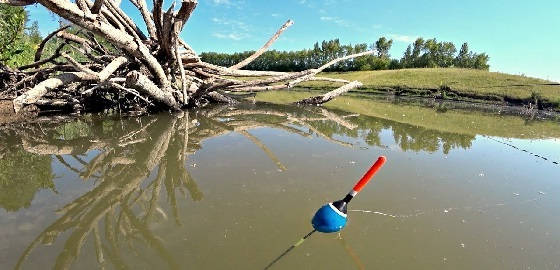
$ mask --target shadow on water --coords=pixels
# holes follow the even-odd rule
[[[12,212],[29,207],[36,192],[43,189],[54,190],[52,164],[56,162],[75,172],[85,181],[93,181],[93,188],[57,211],[60,217],[35,238],[21,255],[15,268],[20,269],[28,257],[39,245],[50,245],[57,241],[63,241],[63,249],[59,252],[55,261],[55,269],[68,269],[77,259],[83,247],[89,240],[94,247],[98,266],[111,265],[115,268],[124,269],[135,263],[127,253],[137,254],[134,260],[154,260],[141,254],[149,252],[173,269],[182,268],[163,241],[149,229],[153,220],[167,220],[169,215],[177,226],[181,226],[176,202],[189,197],[193,201],[201,201],[205,196],[187,169],[186,162],[189,156],[199,150],[203,140],[235,132],[244,136],[258,147],[275,163],[279,170],[287,170],[283,163],[268,147],[248,131],[258,127],[267,127],[306,137],[320,137],[330,142],[347,147],[358,147],[352,142],[359,138],[371,146],[383,147],[381,136],[382,131],[390,129],[398,146],[405,151],[442,151],[447,154],[454,148],[470,148],[475,136],[434,130],[381,118],[316,107],[300,107],[267,104],[251,105],[246,104],[235,107],[213,107],[194,112],[171,115],[165,114],[132,119],[120,118],[110,119],[91,116],[64,123],[47,122],[33,125],[3,127],[0,136],[0,207]],[[364,268],[358,257],[352,255],[359,268]],[[162,207],[162,193],[167,199],[167,207]],[[353,253],[345,241],[340,241],[348,252]],[[69,236],[60,237],[64,232]],[[164,209],[170,209],[167,214]]]

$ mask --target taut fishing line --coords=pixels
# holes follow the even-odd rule
[[[543,159],[543,160],[551,162],[556,165],[560,165],[560,162],[556,161],[553,161],[550,159],[541,155],[528,151],[530,150],[523,149],[509,143],[496,139],[492,137],[483,135],[483,137],[484,137],[499,143],[510,147],[519,151],[521,151],[529,154],[535,157]]]

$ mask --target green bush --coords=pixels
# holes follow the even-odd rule
[[[23,7],[15,7],[0,3],[0,63],[11,67],[15,67],[31,63],[34,59],[34,54],[38,45],[41,41],[41,37],[38,30],[38,23],[34,22],[29,28],[25,28],[29,18],[27,12]]]

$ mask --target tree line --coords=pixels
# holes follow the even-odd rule
[[[336,72],[414,68],[454,67],[489,70],[488,64],[489,56],[484,53],[476,53],[469,50],[468,43],[463,43],[459,51],[452,42],[442,42],[435,39],[427,39],[419,38],[409,45],[400,59],[391,58],[389,52],[393,44],[393,40],[382,37],[372,44],[362,43],[354,45],[350,44],[344,45],[337,39],[315,43],[312,49],[307,49],[296,51],[283,51],[273,50],[265,53],[245,68],[252,70],[292,72],[296,72],[318,67],[331,60],[341,57],[370,50],[376,50],[374,54],[340,62],[325,71]],[[251,55],[254,51],[231,53],[204,52],[200,54],[202,61],[222,66],[232,66]]]
[[[375,54],[344,61],[334,65],[326,70],[333,72],[398,69],[407,68],[456,67],[489,70],[488,64],[489,56],[484,53],[475,53],[469,50],[468,43],[463,43],[459,51],[452,42],[442,42],[435,39],[427,39],[419,38],[409,45],[400,59],[392,58],[389,52],[393,44],[393,40],[382,37],[372,44],[363,43],[342,45],[339,39],[319,42],[315,43],[312,49],[306,49],[295,51],[282,51],[274,50],[266,52],[257,59],[248,65],[245,69],[289,72],[305,70],[318,67],[331,60],[341,57],[370,50],[376,50]],[[38,29],[38,24],[36,20],[29,26],[28,13],[24,8],[0,4],[0,57],[0,63],[11,67],[15,67],[31,63],[37,46],[42,39]],[[222,66],[232,66],[252,55],[254,51],[227,53],[205,52],[199,54],[203,61]],[[47,44],[45,51],[52,51],[58,44],[55,40]],[[69,32],[76,32],[69,28]]]

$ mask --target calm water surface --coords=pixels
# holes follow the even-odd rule
[[[4,127],[0,134],[0,269],[261,269],[311,229],[310,220],[318,206],[342,197],[379,155],[386,155],[389,162],[350,205],[349,224],[340,234],[316,234],[277,263],[272,269],[560,269],[560,122],[532,120],[514,116],[417,106],[349,97],[343,97],[324,108],[261,104],[210,108],[187,114],[166,114],[137,118],[100,118],[91,116],[56,124],[45,122],[33,125]]]

